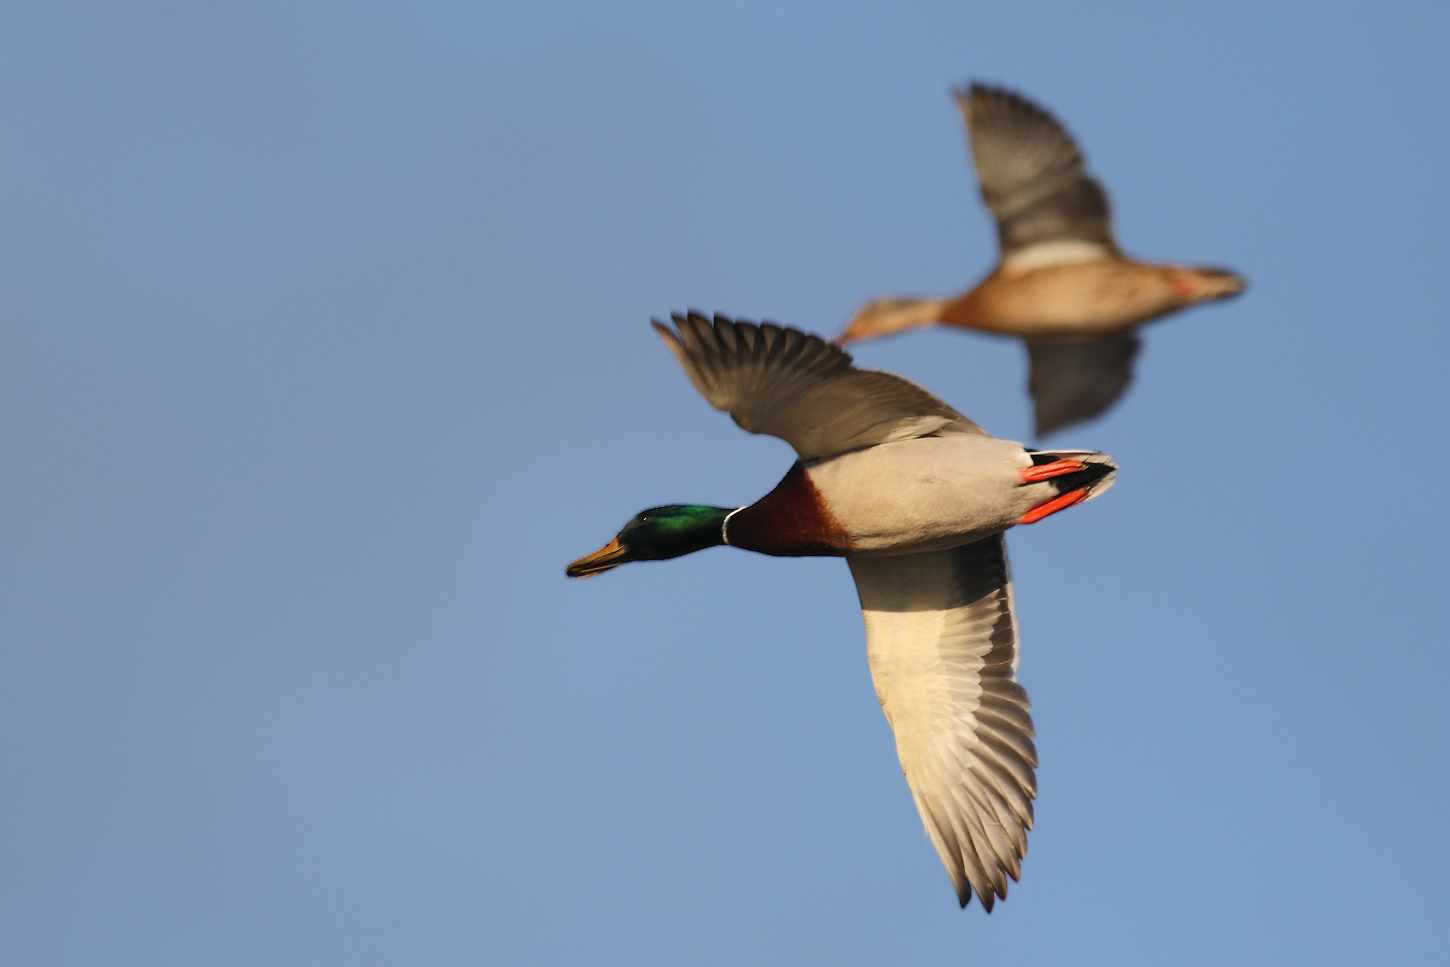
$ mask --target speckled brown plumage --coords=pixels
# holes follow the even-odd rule
[[[1246,287],[1243,278],[1224,269],[1149,262],[1123,256],[1114,237],[1108,194],[1088,172],[1080,149],[1065,128],[1046,110],[1014,92],[977,83],[956,94],[983,200],[995,219],[1000,248],[1000,263],[971,289],[958,297],[927,299],[894,296],[877,299],[860,308],[836,342],[843,345],[937,323],[1024,338],[1032,350],[1040,343],[1081,345],[1082,352],[1031,352],[1029,387],[1035,403],[1038,436],[1098,415],[1114,403],[1131,383],[1134,353],[1120,351],[1127,343],[1137,347],[1135,328],[1192,305],[1234,295]]]

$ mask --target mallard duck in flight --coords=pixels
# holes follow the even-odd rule
[[[1225,298],[1244,291],[1244,278],[1224,269],[1143,262],[1122,255],[1113,236],[1108,195],[1088,172],[1078,145],[1049,112],[1011,91],[976,83],[954,94],[967,131],[983,201],[996,219],[1001,253],[999,264],[977,286],[960,296],[935,299],[890,297],[873,300],[859,310],[836,340],[841,345],[929,325],[943,324],[1023,337],[1029,353],[1029,390],[1035,402],[1035,432],[1040,436],[1102,414],[1126,391],[1140,346],[1137,326],[1198,303]]]
[[[844,351],[800,330],[689,314],[655,327],[700,394],[749,432],[773,435],[790,443],[800,457],[773,491],[740,509],[676,504],[638,513],[606,547],[567,566],[569,577],[588,577],[630,561],[669,559],[721,544],[772,555],[845,557],[855,579],[864,615],[868,656],[876,692],[895,735],[899,759],[923,822],[964,907],[974,891],[988,912],[1018,876],[1033,815],[1036,757],[1027,696],[1016,680],[1017,634],[1003,532],[1097,495],[1110,485],[1117,467],[1103,454],[1073,450],[1038,452],[994,437],[919,386],[890,373],[858,369]]]

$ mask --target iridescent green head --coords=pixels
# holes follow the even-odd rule
[[[565,573],[571,577],[588,577],[630,561],[671,559],[709,547],[724,544],[723,527],[725,519],[734,509],[695,505],[671,505],[645,510],[634,517],[609,544],[600,550],[569,565]]]

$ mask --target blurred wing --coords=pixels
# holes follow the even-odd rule
[[[728,412],[744,430],[776,436],[792,445],[802,459],[821,458],[873,445],[929,435],[946,429],[982,434],[983,430],[921,387],[893,374],[854,368],[849,355],[813,335],[767,323],[734,322],[718,314],[713,322],[696,312],[672,317],[678,333],[657,321],[653,323],[697,390],[715,407]]]
[[[1032,828],[1036,757],[1027,695],[1015,680],[1017,645],[1011,590],[1003,538],[999,535],[946,551],[897,556],[848,559],[863,607],[869,661],[877,694],[894,732],[901,764],[927,832],[954,883],[960,903],[965,907],[974,889],[987,911],[1007,893],[1007,876],[1017,880],[1026,850],[1026,830]]]
[[[1035,406],[1035,431],[1039,438],[1067,426],[1096,417],[1113,405],[1125,392],[1132,380],[1134,361],[1142,347],[1136,328],[1125,332],[1100,338],[1071,342],[1027,340],[1030,370],[1029,388]]]
[[[1111,255],[1117,251],[1112,232],[1109,199],[1100,184],[1086,173],[1085,162],[1076,143],[1051,114],[1013,92],[974,83],[968,91],[955,91],[957,102],[969,135],[970,146],[984,202],[997,220],[1003,260],[1009,262],[1030,255],[1026,250],[1053,242],[1053,249],[1039,249],[1032,261],[1037,265],[1052,264],[1054,249],[1081,257],[1085,254]],[[1077,246],[1061,246],[1062,242],[1077,242]]]

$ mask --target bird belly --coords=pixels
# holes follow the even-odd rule
[[[914,553],[955,547],[998,533],[1018,522],[1026,511],[1054,494],[1050,484],[1022,484],[1019,469],[1032,463],[1019,443],[974,435],[950,434],[898,442],[841,455],[807,468],[814,487],[849,541],[848,557]]]

